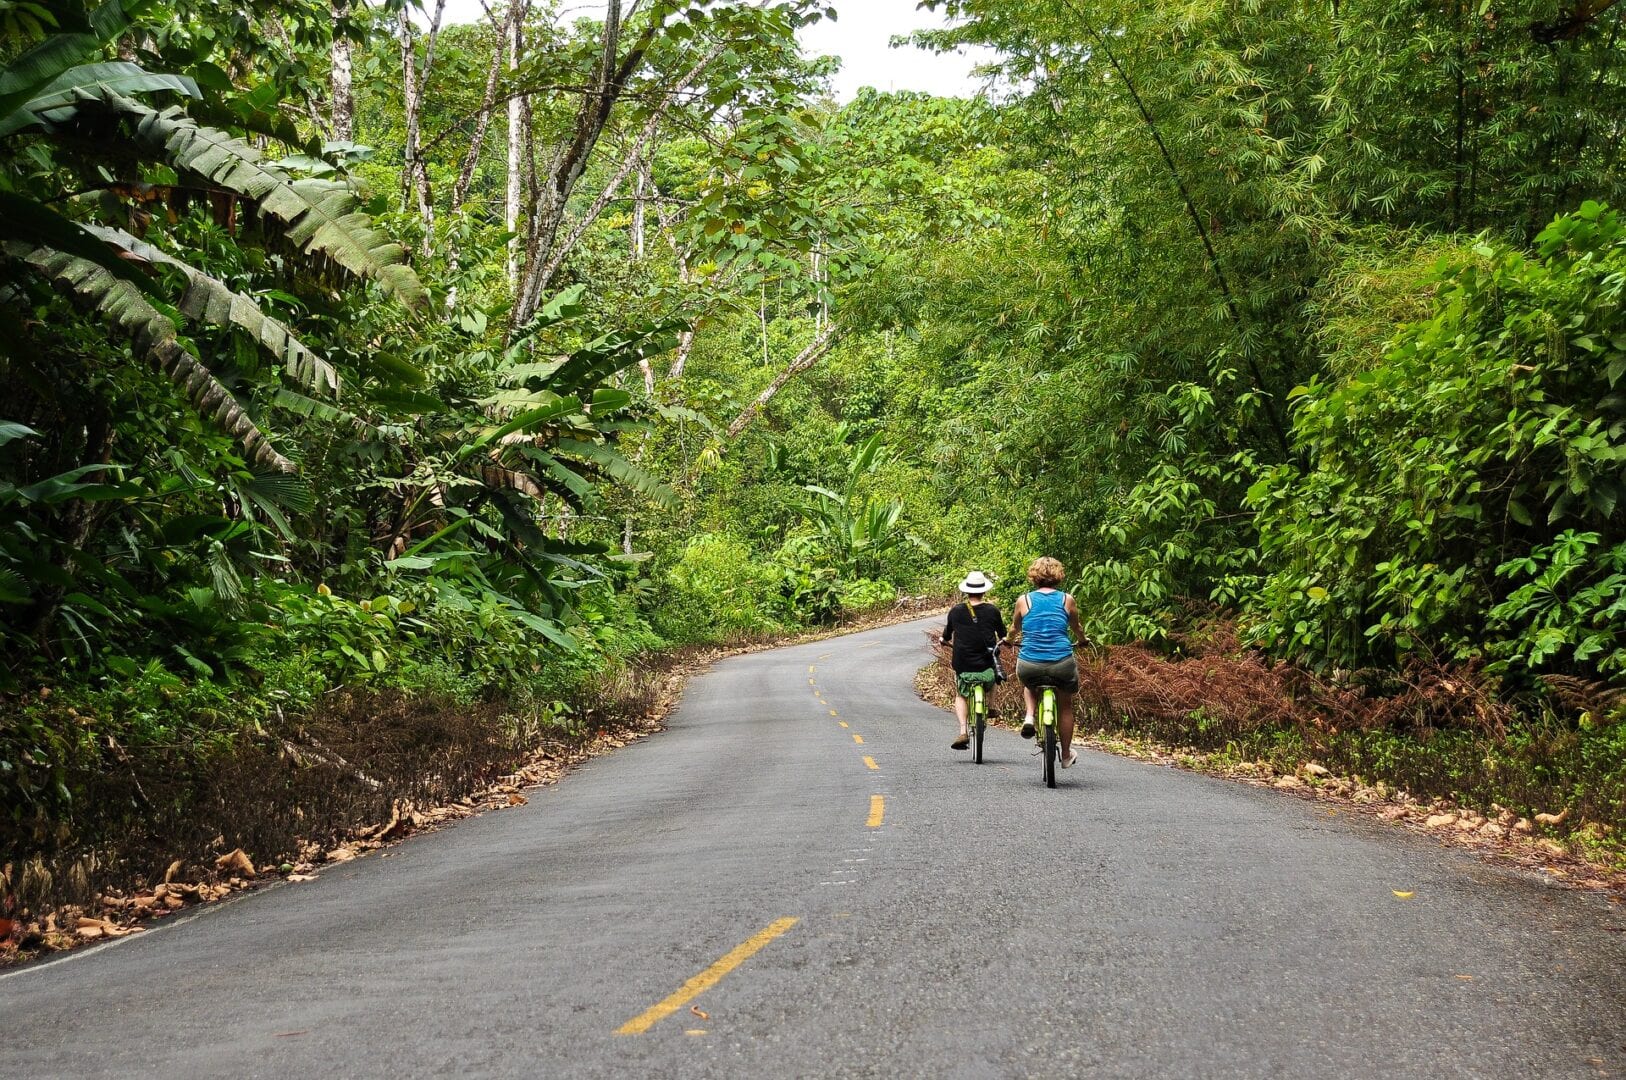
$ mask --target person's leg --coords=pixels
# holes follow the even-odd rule
[[[1069,762],[1075,726],[1074,711],[1074,693],[1057,689],[1061,759],[1065,762]]]
[[[969,707],[967,698],[956,693],[954,704],[954,709],[959,728],[959,736],[967,736],[969,731],[968,718]]]
[[[1024,682],[1023,689],[1023,695],[1025,710],[1023,726],[1023,731],[1026,736],[1031,738],[1031,733],[1034,729],[1034,719],[1036,714],[1037,704],[1035,692]]]

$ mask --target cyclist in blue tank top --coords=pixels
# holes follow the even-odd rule
[[[1035,589],[1016,600],[1011,637],[1020,640],[1017,673],[1023,684],[1026,713],[1020,734],[1026,739],[1035,736],[1036,697],[1032,685],[1051,685],[1056,688],[1062,767],[1071,767],[1077,760],[1071,746],[1074,730],[1073,700],[1079,686],[1073,643],[1085,640],[1074,597],[1059,590],[1064,578],[1063,564],[1051,557],[1040,557],[1028,568],[1027,577]]]

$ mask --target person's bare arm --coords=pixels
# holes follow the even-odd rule
[[[1006,641],[1007,645],[1020,638],[1023,619],[1028,609],[1026,595],[1022,595],[1016,602],[1013,611],[1013,621]]]
[[[1082,626],[1076,602],[1071,593],[1065,596],[1064,606],[1074,638],[1075,644],[1080,645],[1086,644],[1087,637]]]

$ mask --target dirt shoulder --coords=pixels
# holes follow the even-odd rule
[[[518,767],[459,799],[427,802],[409,798],[391,799],[386,816],[360,825],[327,842],[300,840],[295,850],[265,859],[218,836],[209,858],[176,859],[153,881],[139,876],[99,892],[89,903],[61,905],[43,913],[13,910],[0,915],[0,968],[25,964],[62,951],[137,934],[166,920],[208,904],[281,883],[296,885],[313,880],[324,868],[377,854],[389,858],[389,848],[412,835],[434,831],[468,817],[510,809],[528,803],[528,792],[556,783],[582,763],[660,732],[689,679],[731,656],[824,639],[914,620],[947,609],[947,599],[914,596],[880,611],[854,617],[832,627],[792,634],[766,635],[712,645],[682,647],[642,657],[611,677],[615,684],[584,717],[587,733],[575,737],[559,731],[544,732]],[[341,762],[352,780],[374,782],[347,762]],[[8,884],[22,869],[8,862],[0,866]],[[307,749],[301,753],[319,755],[324,751]]]

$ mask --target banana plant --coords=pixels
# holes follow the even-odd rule
[[[890,452],[878,433],[850,448],[845,470],[846,481],[840,492],[820,485],[803,485],[814,498],[804,507],[807,515],[817,529],[827,549],[843,571],[868,576],[878,571],[884,556],[907,543],[925,549],[922,541],[898,528],[905,504],[898,500],[888,500],[860,492],[863,482],[889,460]],[[836,431],[836,441],[844,447],[848,429],[842,424]]]
[[[411,309],[427,305],[426,291],[404,259],[402,248],[379,235],[347,186],[331,180],[296,177],[237,136],[194,120],[181,105],[156,106],[143,99],[155,94],[207,102],[196,84],[186,77],[145,71],[134,63],[94,59],[114,38],[130,30],[147,0],[109,0],[92,11],[83,26],[60,29],[0,68],[0,259],[11,271],[48,282],[121,332],[143,358],[172,381],[197,411],[235,437],[255,466],[287,472],[295,470],[182,332],[187,322],[234,328],[259,344],[301,387],[331,398],[340,390],[334,368],[250,297],[233,291],[177,255],[95,217],[103,203],[82,196],[67,200],[69,213],[59,213],[35,176],[21,168],[25,148],[33,165],[47,159],[58,173],[73,173],[81,196],[141,186],[138,177],[119,174],[131,165],[165,165],[181,179],[172,189],[243,207],[269,237],[302,253],[307,269],[370,282]],[[117,147],[103,159],[82,154],[85,146]],[[72,155],[54,152],[70,142],[82,152]]]

